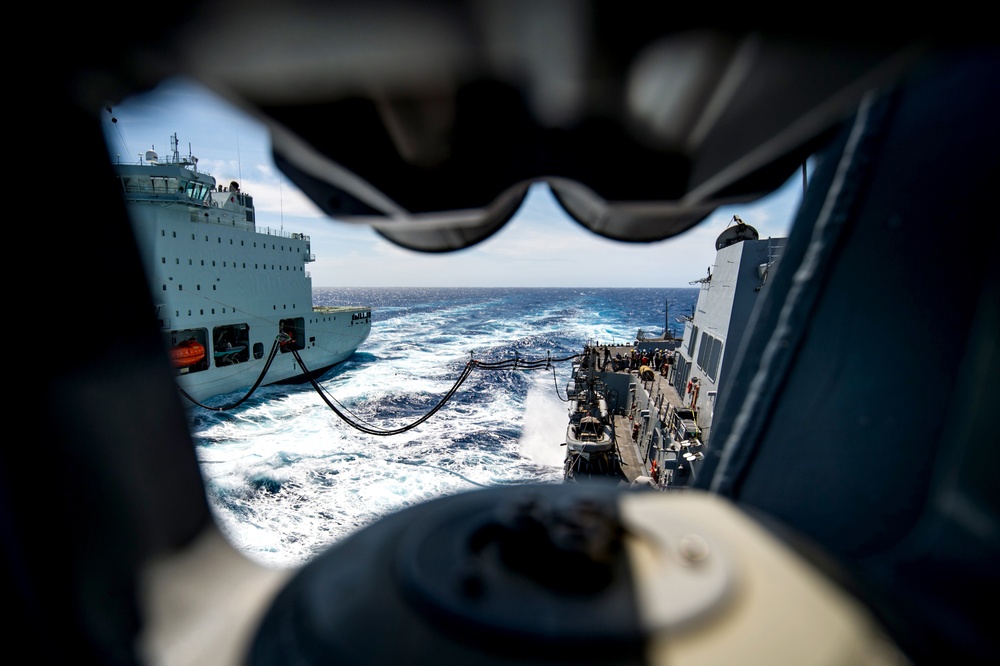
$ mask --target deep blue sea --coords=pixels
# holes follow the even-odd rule
[[[189,415],[213,513],[231,542],[253,560],[274,567],[300,566],[333,543],[389,513],[436,497],[481,487],[509,484],[561,482],[567,409],[564,397],[572,366],[568,362],[531,370],[475,371],[437,413],[413,429],[393,436],[372,435],[348,426],[309,385],[264,387],[234,411],[196,410]],[[372,335],[354,355],[322,378],[320,384],[335,402],[366,423],[391,431],[412,423],[437,405],[457,380],[468,360],[557,359],[579,353],[587,343],[631,343],[639,330],[659,336],[668,320],[673,334],[682,335],[681,315],[690,315],[697,300],[698,288],[660,289],[455,289],[315,288],[315,305],[362,305],[372,308]]]

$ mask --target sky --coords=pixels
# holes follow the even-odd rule
[[[151,148],[163,156],[171,151],[170,137],[177,133],[180,154],[197,156],[199,169],[212,174],[220,184],[238,180],[242,190],[255,198],[257,226],[310,235],[315,261],[306,265],[316,287],[687,287],[706,275],[715,258],[714,241],[736,215],[757,230],[761,238],[787,236],[801,197],[801,174],[795,174],[776,193],[752,203],[720,208],[697,226],[674,238],[642,244],[613,241],[590,232],[563,212],[545,186],[534,185],[520,210],[501,230],[473,247],[444,254],[427,254],[401,248],[382,238],[368,226],[339,221],[324,214],[274,166],[267,131],[256,120],[200,86],[187,81],[168,81],[149,94],[125,100],[104,114],[105,134],[112,159],[136,163],[140,154]],[[580,268],[581,257],[596,257],[596,272]]]

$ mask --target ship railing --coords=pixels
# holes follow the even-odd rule
[[[128,185],[122,190],[125,196],[129,201],[144,202],[153,202],[174,201],[183,202],[189,204],[198,204],[185,193],[169,192],[162,188]]]
[[[241,217],[230,215],[222,216],[218,214],[213,215],[210,211],[216,211],[220,210],[216,208],[205,207],[204,209],[198,210],[192,210],[190,213],[190,221],[194,223],[205,224],[209,224],[234,228],[244,231],[255,231],[255,226],[252,221],[248,221]]]
[[[282,229],[275,229],[268,227],[257,227],[257,232],[268,235],[282,238],[286,238],[296,240],[304,240],[308,241],[310,238],[307,234],[289,232]]]
[[[195,210],[191,212],[191,222],[213,224],[240,229],[246,231],[254,231],[258,233],[281,238],[310,241],[310,237],[306,234],[289,232],[281,229],[275,229],[268,227],[259,227],[253,222],[234,216],[225,218],[209,215],[205,217],[205,211],[218,211],[219,209],[206,205],[204,210]],[[306,263],[316,261],[315,254],[308,253],[305,259]],[[164,197],[157,197],[160,201]]]
[[[198,169],[198,159],[190,156],[176,156],[169,154],[158,155],[156,160],[146,160],[140,155],[137,160],[130,160],[122,159],[121,154],[116,154],[114,164],[143,166],[148,165],[174,165],[183,167],[195,172],[205,175],[210,176],[209,172]]]

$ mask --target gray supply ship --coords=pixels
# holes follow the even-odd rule
[[[165,339],[179,388],[197,404],[219,395],[275,383],[301,383],[320,376],[352,355],[370,334],[371,310],[362,306],[313,306],[312,281],[306,268],[315,258],[308,235],[257,227],[253,196],[240,190],[238,182],[220,185],[212,175],[198,169],[198,160],[193,155],[181,156],[176,134],[171,137],[171,152],[162,157],[150,148],[136,164],[114,163],[115,182],[123,197],[144,264],[158,324]]]

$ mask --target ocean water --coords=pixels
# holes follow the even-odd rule
[[[311,385],[263,387],[235,410],[222,413],[195,408],[189,419],[213,515],[231,542],[251,559],[271,567],[300,566],[333,543],[388,514],[437,497],[482,487],[526,483],[562,483],[566,413],[565,391],[572,365],[563,361],[537,370],[475,370],[438,412],[416,427],[392,436],[372,435],[350,426],[329,407]],[[459,378],[470,357],[482,361],[559,359],[580,353],[586,343],[631,343],[640,328],[650,335],[660,335],[669,316],[671,331],[679,337],[684,329],[678,318],[691,313],[697,300],[698,288],[660,289],[343,289],[315,289],[316,305],[353,304],[369,306],[373,311],[371,336],[353,356],[320,379],[320,385],[339,410],[378,430],[395,430],[411,424],[437,406]],[[227,404],[234,396],[220,396],[209,404]]]

